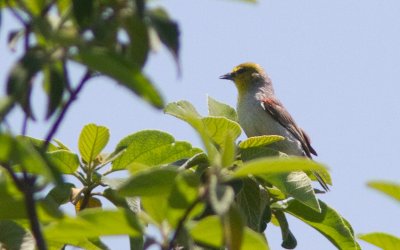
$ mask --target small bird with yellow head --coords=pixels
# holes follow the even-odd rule
[[[239,123],[248,137],[267,135],[278,135],[282,136],[286,139],[273,144],[273,148],[289,155],[309,157],[311,159],[313,155],[318,155],[311,145],[311,141],[305,131],[298,127],[293,118],[275,95],[271,80],[260,65],[253,63],[244,63],[235,67],[231,72],[221,76],[220,79],[224,79],[233,81],[237,87],[238,93],[237,110]],[[325,190],[329,190],[328,185],[318,173],[314,173],[318,181]]]

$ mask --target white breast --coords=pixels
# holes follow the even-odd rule
[[[239,122],[248,137],[264,135],[279,135],[285,137],[285,141],[274,143],[272,147],[287,154],[292,155],[296,155],[303,156],[304,154],[301,144],[291,133],[278,122],[261,106],[261,102],[256,99],[253,94],[250,93],[241,97],[239,100],[237,107],[238,116]]]

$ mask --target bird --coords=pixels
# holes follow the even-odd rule
[[[272,82],[264,70],[259,64],[248,62],[235,66],[231,72],[220,76],[220,79],[230,80],[233,81],[238,91],[237,107],[238,121],[247,136],[249,137],[265,135],[278,135],[283,136],[285,140],[274,143],[273,148],[288,155],[301,156],[312,159],[312,155],[317,156],[317,153],[311,145],[310,139],[304,130],[300,128],[278,98],[276,97]],[[319,173],[313,172],[317,180],[326,192],[330,189]]]

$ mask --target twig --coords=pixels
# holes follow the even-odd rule
[[[47,249],[42,232],[41,231],[38,217],[34,199],[34,194],[35,190],[34,188],[36,180],[36,177],[30,176],[24,171],[23,174],[23,180],[19,179],[15,172],[14,172],[9,164],[5,163],[0,163],[7,171],[10,175],[18,189],[24,194],[25,200],[25,204],[26,210],[30,223],[31,230],[36,242],[37,249],[41,250],[45,250]]]
[[[26,135],[27,131],[28,123],[28,119],[29,119],[27,115],[24,115],[23,124],[21,133],[24,137]]]
[[[78,94],[82,89],[85,83],[90,79],[91,75],[90,71],[87,71],[76,88],[75,89],[71,94],[68,100],[61,111],[61,112],[54,123],[46,137],[45,141],[43,145],[43,149],[46,150],[50,143],[50,142],[58,129],[61,123],[61,122],[64,118],[67,111],[76,98]]]
[[[193,201],[191,205],[187,208],[184,214],[180,220],[178,222],[177,227],[169,243],[168,249],[173,249],[173,248],[178,237],[180,233],[184,226],[184,224],[190,214],[196,205],[201,201],[201,197],[198,197],[197,199]]]

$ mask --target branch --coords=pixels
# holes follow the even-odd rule
[[[31,231],[35,239],[36,243],[37,249],[42,250],[46,250],[47,248],[42,232],[41,232],[39,220],[37,213],[34,197],[36,177],[34,176],[29,176],[24,170],[22,180],[18,178],[18,177],[9,164],[5,163],[0,163],[7,171],[10,175],[18,189],[23,193],[25,198],[25,202],[26,212],[29,218]]]
[[[181,231],[184,227],[184,224],[187,219],[189,215],[197,204],[201,201],[201,197],[199,197],[193,201],[191,205],[187,208],[184,214],[177,224],[177,227],[172,238],[169,243],[169,245],[167,249],[173,249],[177,239]]]
[[[61,111],[61,112],[54,123],[46,137],[45,141],[43,145],[43,149],[46,150],[50,143],[50,142],[57,131],[61,123],[65,116],[67,111],[70,107],[77,97],[77,96],[82,89],[85,83],[90,79],[91,75],[90,71],[87,71],[83,77],[82,78],[78,85],[75,89],[71,94],[68,100]]]

